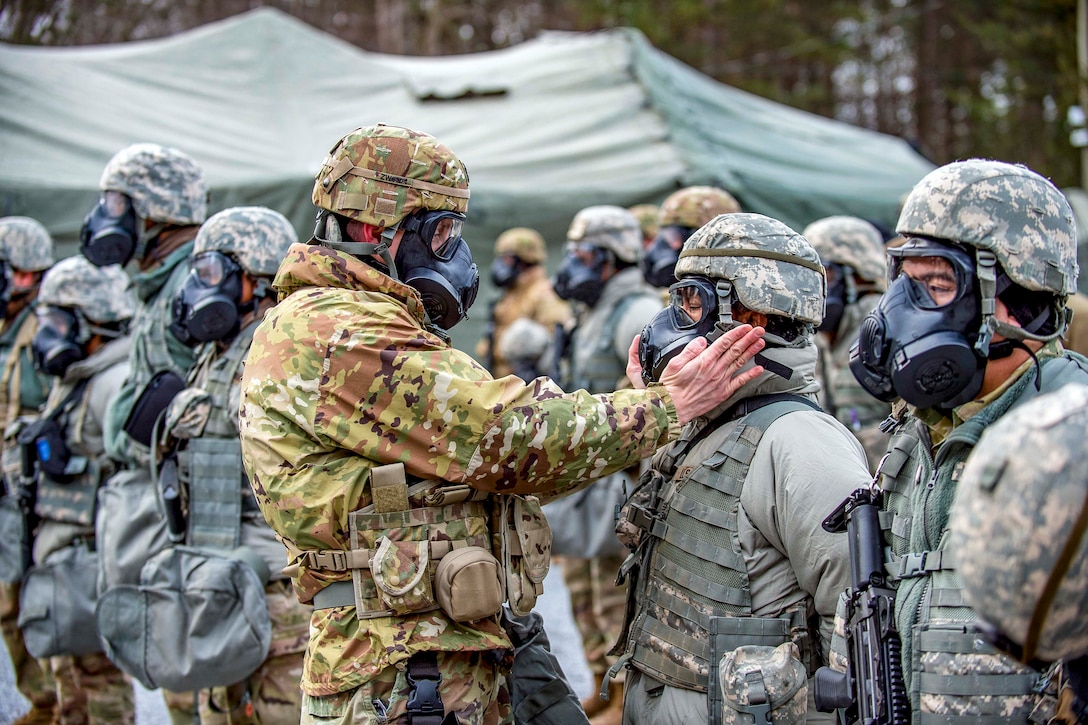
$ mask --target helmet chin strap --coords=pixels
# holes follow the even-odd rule
[[[394,279],[399,281],[395,265],[390,250],[391,244],[400,224],[400,220],[391,226],[384,227],[381,232],[381,241],[377,243],[350,241],[345,241],[339,221],[334,214],[326,210],[321,210],[318,216],[314,236],[317,241],[324,246],[356,256],[365,262],[367,257],[374,255],[380,256],[388,270],[388,274]]]
[[[1022,347],[1030,352],[1023,343],[1026,339],[1045,343],[1058,338],[1063,334],[1071,319],[1071,315],[1068,309],[1063,310],[1055,331],[1047,335],[1041,335],[997,319],[996,314],[996,301],[998,292],[997,269],[997,261],[995,255],[988,250],[978,249],[977,253],[976,266],[980,290],[982,318],[977,339],[973,349],[985,359],[998,359],[1009,356],[1015,348]],[[1009,344],[999,343],[991,344],[995,334],[1001,334]]]

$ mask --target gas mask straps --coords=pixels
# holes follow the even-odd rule
[[[406,217],[400,224],[403,234],[395,259],[395,268],[403,282],[418,291],[431,322],[442,330],[448,330],[465,318],[478,293],[479,273],[468,245],[461,235],[465,216],[459,212],[439,211],[425,211]]]

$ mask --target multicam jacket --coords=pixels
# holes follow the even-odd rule
[[[300,550],[347,549],[350,513],[372,503],[369,470],[378,465],[402,461],[409,480],[440,479],[499,494],[532,494],[549,497],[645,458],[680,431],[672,401],[660,386],[595,397],[583,391],[565,393],[545,378],[527,384],[513,377],[494,379],[480,364],[426,328],[423,304],[414,290],[349,255],[323,247],[295,244],[290,248],[274,282],[281,299],[257,328],[243,374],[240,425],[243,460],[262,513],[288,546]],[[357,687],[421,650],[472,651],[510,648],[510,642],[494,617],[460,625],[439,611],[359,620],[353,607],[315,609],[301,687],[312,696],[330,695]],[[324,587],[349,575],[300,565],[293,582],[300,601],[308,602]]]

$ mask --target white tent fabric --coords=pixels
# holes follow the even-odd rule
[[[83,218],[96,199],[100,172],[112,154],[132,142],[149,141],[176,147],[191,155],[205,170],[211,186],[210,210],[242,204],[263,204],[285,213],[306,237],[312,229],[311,185],[321,160],[338,138],[355,127],[382,121],[433,133],[463,158],[470,173],[472,194],[467,235],[483,268],[489,262],[492,239],[505,228],[518,225],[539,228],[556,254],[572,215],[585,205],[654,202],[689,184],[714,184],[730,190],[747,210],[772,215],[799,229],[817,217],[850,213],[892,226],[899,198],[933,166],[901,140],[809,114],[719,84],[653,48],[639,32],[627,28],[586,34],[550,32],[514,48],[463,56],[421,58],[367,53],[274,9],[264,8],[166,39],[80,48],[33,48],[0,44],[0,215],[21,214],[40,219],[70,253]]]

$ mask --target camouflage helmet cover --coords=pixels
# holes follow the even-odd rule
[[[852,216],[830,216],[813,222],[806,227],[802,234],[814,248],[825,265],[833,263],[850,266],[860,277],[875,284],[882,289],[886,286],[887,265],[882,235],[874,225],[863,219]]]
[[[816,252],[805,238],[781,222],[761,214],[740,212],[719,215],[692,234],[685,243],[675,269],[676,278],[695,275],[725,279],[731,282],[740,302],[749,309],[766,314],[780,315],[818,325],[823,316],[826,285],[824,271]]]
[[[1072,384],[1033,400],[1003,416],[985,432],[966,463],[951,515],[949,550],[955,551],[967,603],[1002,633],[1025,648],[1025,658],[1038,657],[1047,661],[1088,655],[1088,559],[1088,536],[1078,529],[1078,519],[1084,516],[1088,489],[1088,450],[1083,443],[1088,424],[1088,386]]]
[[[176,149],[151,143],[138,143],[121,150],[108,162],[101,176],[100,187],[101,191],[120,191],[128,196],[138,217],[158,222],[182,225],[202,224],[207,214],[207,186],[202,169],[187,155]]]
[[[929,173],[912,190],[905,201],[896,228],[898,234],[923,236],[956,242],[992,252],[1009,277],[1024,288],[1036,291],[1049,291],[1065,296],[1075,291],[1078,275],[1076,231],[1073,213],[1065,195],[1045,178],[1024,166],[983,159],[971,159],[945,165]]]
[[[38,304],[79,309],[91,321],[102,324],[123,321],[132,317],[136,308],[135,300],[129,288],[129,278],[118,264],[97,267],[80,254],[62,259],[44,274],[37,300]]]
[[[412,213],[422,210],[442,210],[463,213],[467,212],[469,197],[469,177],[465,165],[450,149],[428,134],[396,126],[378,124],[353,130],[337,142],[317,174],[311,200],[316,206],[354,220],[378,226],[391,226]]]
[[[292,224],[281,214],[269,208],[257,206],[228,208],[215,214],[201,226],[194,243],[193,255],[208,251],[218,251],[231,254],[248,274],[254,277],[265,277],[274,276],[290,245],[299,241]]]
[[[720,188],[708,186],[692,186],[678,190],[664,200],[657,219],[660,226],[676,225],[694,229],[701,227],[715,217],[721,214],[741,212],[741,206],[734,197]]]
[[[507,230],[500,234],[495,243],[494,252],[496,256],[507,254],[514,256],[526,263],[535,264],[543,263],[546,258],[545,240],[536,230],[525,227],[516,227]]]
[[[53,240],[43,224],[32,218],[23,216],[0,217],[0,260],[7,262],[12,268],[23,271],[42,271],[51,267],[55,261]]]
[[[652,238],[657,234],[659,227],[658,221],[657,221],[660,209],[659,206],[652,204],[638,204],[627,209],[638,221],[643,234],[645,238]]]
[[[581,210],[574,217],[566,234],[569,242],[583,243],[609,250],[619,259],[628,263],[637,262],[643,246],[642,231],[637,220],[631,212],[619,206],[602,205],[588,207]]]

